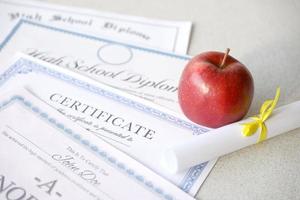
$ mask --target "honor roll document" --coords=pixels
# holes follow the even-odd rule
[[[0,37],[1,42],[20,18],[55,26],[70,30],[77,31],[84,33],[88,33],[95,36],[103,35],[103,36],[129,42],[128,43],[146,46],[153,48],[157,48],[180,53],[186,53],[188,46],[191,28],[191,23],[183,21],[173,21],[157,20],[140,17],[131,16],[105,12],[100,12],[92,10],[72,7],[61,6],[34,1],[14,0],[0,0],[0,22],[1,26]]]
[[[20,21],[8,36],[0,48],[0,60],[1,65],[17,51],[23,52],[33,57],[61,67],[69,69],[111,86],[121,89],[177,111],[181,114],[177,98],[177,94],[179,79],[182,71],[190,57],[143,48],[94,37],[78,33],[26,21]],[[4,70],[0,67],[0,72]]]
[[[79,127],[39,100],[24,91],[18,91],[5,95],[1,92],[0,103],[0,157],[1,161],[0,170],[0,199],[14,200],[18,199],[35,200],[49,199],[64,200],[76,199],[93,200],[145,199],[150,200],[158,199],[171,200],[193,200],[190,196],[123,153]]]
[[[174,175],[163,170],[160,165],[162,153],[166,146],[176,144],[179,142],[187,141],[192,138],[209,130],[181,118],[175,113],[162,107],[157,106],[153,107],[154,104],[97,82],[78,74],[38,60],[30,60],[32,57],[26,56],[18,59],[10,65],[5,73],[0,76],[0,85],[5,88],[11,88],[15,86],[22,85],[41,100],[58,111],[63,115],[82,127],[91,135],[98,139],[92,141],[96,143],[103,140],[118,148],[157,173],[175,184],[184,191],[194,196],[216,161],[206,162],[198,165]]]

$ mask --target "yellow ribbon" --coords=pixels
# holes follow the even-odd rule
[[[261,128],[260,134],[257,143],[261,142],[267,138],[267,128],[264,122],[266,121],[271,114],[275,107],[278,101],[280,94],[280,88],[277,88],[275,98],[272,100],[266,100],[263,104],[260,109],[260,114],[257,116],[251,117],[254,121],[242,124],[243,126],[242,132],[245,137],[247,137],[251,136],[255,134],[258,128]]]

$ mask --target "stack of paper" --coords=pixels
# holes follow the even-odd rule
[[[186,119],[179,110],[177,99],[177,86],[182,69],[189,60],[189,56],[176,54],[175,52],[186,53],[191,27],[191,22],[177,22],[156,20],[81,9],[64,7],[36,2],[11,1],[0,0],[0,44],[0,157],[1,161],[0,170],[0,199],[5,196],[9,199],[87,199],[164,199],[169,200],[193,198],[214,164],[216,160],[203,163],[174,175],[164,171],[159,164],[162,152],[165,147],[191,138],[208,131],[208,128],[199,126]]]

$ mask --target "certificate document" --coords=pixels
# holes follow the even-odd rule
[[[131,16],[112,13],[72,7],[60,6],[36,1],[14,0],[0,0],[0,41],[2,41],[20,18],[25,19],[71,30],[97,36],[101,35],[105,37],[114,38],[121,41],[126,41],[131,44],[146,46],[153,48],[157,48],[180,53],[186,53],[188,46],[191,28],[191,23],[184,21],[175,21],[157,20],[140,17]]]
[[[89,135],[93,135],[100,140],[104,140],[124,152],[162,176],[175,184],[184,191],[194,196],[216,161],[212,161],[200,164],[178,174],[173,175],[163,170],[160,164],[162,153],[166,146],[175,144],[192,138],[209,130],[197,125],[180,117],[176,113],[147,101],[129,94],[102,84],[79,74],[66,69],[57,67],[28,56],[23,56],[12,62],[5,73],[0,76],[0,85],[4,88],[11,88],[17,86],[24,86],[42,101],[59,111],[63,115],[82,127],[88,131]]]
[[[189,60],[189,56],[183,56],[161,51],[138,47],[105,39],[82,34],[36,23],[25,21],[20,21],[14,28],[5,40],[0,47],[0,63],[2,64],[16,52],[21,51],[33,57],[64,68],[71,70],[89,77],[100,82],[136,95],[153,102],[164,106],[177,112],[182,113],[179,107],[177,94],[179,79],[183,69]]]
[[[64,117],[56,111],[25,91],[20,90],[8,93],[1,92],[0,101],[0,157],[1,161],[0,170],[0,199],[20,199],[33,200],[52,199],[69,200],[73,199],[96,200],[122,200],[126,199],[165,200],[192,200],[192,197],[131,158],[105,142],[97,138]]]

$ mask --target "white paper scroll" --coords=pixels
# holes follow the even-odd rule
[[[212,159],[235,151],[256,143],[259,137],[260,129],[252,136],[248,137],[244,137],[242,133],[242,123],[250,121],[252,119],[247,119],[211,131],[194,138],[187,142],[168,147],[163,154],[161,164],[165,169],[171,173],[176,173],[182,170],[195,165]],[[298,101],[275,109],[271,116],[264,122],[268,130],[267,139],[300,127],[300,101]]]

